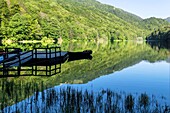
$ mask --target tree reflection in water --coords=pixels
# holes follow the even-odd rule
[[[32,84],[27,84],[27,85],[23,87],[19,86],[21,88],[25,91],[24,96],[29,98],[26,99],[18,103],[16,102],[20,101],[18,97],[19,92],[15,93],[14,88],[12,92],[12,83],[6,83],[4,82],[3,93],[6,93],[11,99],[15,99],[9,104],[17,103],[15,104],[7,107],[6,103],[4,102],[5,100],[1,103],[1,108],[2,112],[24,112],[29,113],[46,112],[69,113],[74,112],[78,113],[78,112],[82,113],[91,112],[99,113],[100,112],[108,112],[106,113],[114,112],[118,113],[123,112],[134,112],[139,113],[154,112],[169,113],[170,111],[170,107],[165,104],[164,105],[160,104],[158,104],[156,98],[155,100],[154,96],[150,97],[145,93],[138,95],[126,94],[121,92],[119,93],[114,93],[113,91],[107,90],[102,90],[98,92],[89,91],[85,90],[75,89],[71,87],[60,87],[50,88],[41,92],[41,91],[43,87],[43,83],[41,84],[41,88],[38,84],[30,85]],[[34,92],[35,91],[34,95],[33,95],[29,97],[29,92],[31,88]],[[4,86],[4,85],[8,85],[6,84],[11,84],[7,86],[9,87]]]
[[[114,42],[114,44],[109,44],[105,46],[104,45],[96,44],[83,45],[82,48],[77,49],[78,45],[72,44],[71,51],[83,50],[87,48],[92,48],[93,52],[93,59],[90,61],[77,61],[70,58],[70,60],[75,62],[68,62],[63,65],[62,72],[58,75],[49,78],[39,77],[31,77],[23,78],[25,77],[11,78],[5,78],[1,79],[0,92],[0,97],[1,109],[6,110],[17,111],[16,108],[24,112],[35,112],[44,112],[46,111],[53,112],[51,111],[64,112],[78,111],[93,112],[102,110],[106,112],[129,112],[169,112],[169,108],[167,104],[162,105],[158,103],[161,101],[156,100],[154,96],[144,93],[139,95],[122,93],[116,93],[112,91],[108,90],[102,90],[97,92],[80,90],[75,89],[69,87],[65,88],[58,86],[61,83],[74,83],[75,80],[81,80],[81,83],[85,83],[99,77],[113,72],[113,71],[119,71],[130,66],[134,65],[142,60],[146,60],[150,62],[155,62],[161,60],[165,60],[167,57],[168,51],[163,49],[158,50],[152,49],[148,44],[139,45],[129,42]],[[64,48],[66,50],[68,49],[67,44]]]

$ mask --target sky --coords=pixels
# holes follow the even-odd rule
[[[124,10],[139,16],[143,18],[155,17],[160,18],[165,18],[170,17],[170,0],[96,0],[102,3],[111,5],[117,7],[115,8],[120,8]]]

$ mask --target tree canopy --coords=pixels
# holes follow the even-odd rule
[[[6,0],[1,0],[0,7],[0,38],[6,38],[16,40],[40,40],[45,37],[55,39],[59,38],[70,39],[99,39],[101,38],[106,40],[111,39],[125,40],[128,39],[134,39],[138,37],[144,37],[151,33],[154,29],[158,29],[161,26],[165,26],[169,24],[168,22],[162,19],[155,18],[143,19],[135,15],[109,5],[102,4],[94,0]]]

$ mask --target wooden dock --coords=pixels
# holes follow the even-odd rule
[[[16,75],[20,76],[22,71],[27,71],[30,69],[22,69],[22,67],[27,67],[32,69],[29,70],[32,70],[31,75],[38,75],[37,72],[37,71],[41,71],[42,73],[46,73],[42,75],[50,76],[54,75],[60,72],[61,72],[61,63],[65,62],[68,58],[68,52],[61,51],[61,48],[59,47],[52,47],[48,48],[48,47],[46,48],[35,48],[32,50],[26,51],[22,51],[18,48],[6,48],[4,53],[0,55],[3,59],[4,60],[0,61],[0,70],[2,73],[2,74],[0,73],[0,75],[7,76],[5,75],[9,76],[10,74],[9,70],[10,71],[14,71],[18,72]],[[38,66],[42,68],[45,67],[43,70],[38,70]],[[53,66],[54,68],[51,67]],[[60,66],[57,66],[58,65]],[[14,69],[15,68],[17,69]]]

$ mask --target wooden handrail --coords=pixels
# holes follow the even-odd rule
[[[3,60],[2,63],[4,63],[10,61],[14,59],[17,59],[15,58],[19,55],[15,55],[11,57]]]
[[[14,56],[9,58],[2,61],[3,65],[3,67],[7,67],[5,66],[9,67],[9,66],[14,64],[18,62],[20,67],[21,65],[21,61],[26,59],[30,57],[32,57],[32,53],[30,56],[23,58],[21,58],[21,56],[26,54],[32,51],[32,50],[25,52],[21,54],[19,52],[18,54]],[[9,63],[5,65],[5,63],[13,60],[14,58],[14,61],[17,57],[18,59],[18,60],[14,62]]]
[[[33,48],[36,49],[49,49],[52,48],[50,49],[54,48],[52,49],[57,48],[62,48],[60,47],[52,47],[46,48],[40,47],[42,48]]]
[[[9,68],[16,65],[18,70],[14,69],[16,72],[17,70],[19,75],[21,70],[22,71],[23,71],[22,67],[21,69],[22,63],[26,62],[30,59],[38,58],[38,56],[36,55],[42,54],[46,54],[46,58],[52,58],[61,57],[61,47],[50,47],[48,48],[36,48],[32,50],[24,52],[20,52],[20,49],[19,48],[14,51],[8,52],[5,54],[9,53],[8,54],[13,54],[11,55],[8,56],[10,57],[6,59],[2,61],[2,64],[3,62],[2,71],[4,71],[11,69]],[[61,63],[59,68],[58,66],[57,68],[56,64],[54,69],[50,66],[49,68],[41,70],[37,69],[37,65],[35,68],[35,69],[33,68],[29,70],[36,71],[34,70],[39,71],[46,71],[46,75],[49,76],[56,74],[56,73],[61,71]],[[45,51],[40,51],[40,49],[42,49]],[[37,75],[37,73],[33,74],[36,75]],[[12,48],[10,49],[14,49],[16,48]],[[16,53],[14,54],[11,53]],[[60,70],[55,70],[58,69]],[[7,49],[6,51],[8,51]],[[13,56],[11,57],[9,56]],[[24,55],[26,56],[23,56]]]
[[[5,59],[1,62],[3,63],[7,62],[11,60],[16,59],[16,57],[18,57],[28,53],[33,50],[29,50],[31,51],[28,51],[24,53],[20,54],[19,52],[18,54],[11,57],[7,59]]]

